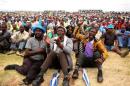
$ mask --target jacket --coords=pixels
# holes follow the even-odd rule
[[[51,50],[55,51],[57,53],[64,52],[66,56],[68,64],[68,69],[70,69],[70,71],[73,67],[72,59],[71,56],[73,48],[73,43],[71,39],[66,36],[64,36],[64,38],[63,49],[59,48],[56,44],[54,40],[57,39],[55,37],[51,39],[50,44],[50,46]]]

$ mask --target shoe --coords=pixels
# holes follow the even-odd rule
[[[18,51],[17,50],[16,55],[24,57],[24,53],[25,55],[24,51],[23,53]]]
[[[0,49],[0,53],[3,53],[2,49],[1,51]]]
[[[6,54],[9,55],[16,53],[16,51],[12,50]]]
[[[130,51],[130,47],[128,47],[129,52]]]
[[[4,69],[5,70],[15,70],[16,67],[20,65],[14,64],[11,65],[7,65]]]
[[[5,50],[0,50],[0,53],[5,54],[6,54],[7,51]]]
[[[124,57],[128,55],[129,54],[129,50],[127,49],[125,50],[123,50],[121,54],[121,57]]]
[[[24,84],[27,85],[31,84],[33,82],[29,80],[25,78],[26,79],[23,79]]]
[[[78,74],[78,69],[75,69],[72,76],[73,79],[78,79],[79,73]]]
[[[102,70],[98,70],[97,80],[99,83],[103,82],[103,77]]]
[[[20,56],[22,54],[18,51],[17,50],[16,55]]]
[[[42,76],[38,76],[32,83],[32,86],[40,86],[41,84],[44,80]]]
[[[26,52],[23,52],[19,55],[22,57],[24,57],[25,53]]]
[[[65,76],[62,84],[64,86],[69,86],[69,81],[68,77]]]

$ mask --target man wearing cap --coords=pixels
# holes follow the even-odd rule
[[[103,35],[104,41],[104,43],[107,49],[110,51],[112,50],[113,51],[120,55],[122,57],[126,57],[124,56],[128,55],[129,51],[127,50],[126,50],[123,52],[122,53],[118,46],[117,35],[115,33],[114,29],[114,25],[113,24],[109,24],[107,27],[106,33]]]
[[[62,71],[64,75],[63,84],[63,86],[69,86],[69,78],[68,74],[70,69],[71,71],[72,67],[72,62],[71,55],[73,47],[73,43],[71,39],[70,39],[66,36],[65,35],[65,29],[63,27],[59,26],[57,29],[57,31],[58,37],[54,38],[52,38],[50,45],[51,50],[47,56],[47,57],[41,67],[42,68],[36,79],[33,81],[32,85],[35,86],[40,86],[40,84],[44,81],[43,77],[45,72],[46,72],[49,67],[57,63],[58,61],[58,66],[60,66]]]
[[[25,79],[23,79],[24,84],[29,85],[27,84],[31,84],[34,79],[35,79],[37,75],[40,71],[40,66],[41,66],[43,62],[46,57],[46,44],[43,40],[43,36],[45,31],[44,28],[41,27],[43,26],[37,25],[34,27],[33,28],[33,32],[34,30],[35,37],[29,38],[27,41],[25,48],[26,48],[24,57],[23,64],[20,66],[16,64],[12,65],[9,65],[5,67],[5,70],[11,70],[13,69],[20,73],[20,74],[25,75],[26,75]]]

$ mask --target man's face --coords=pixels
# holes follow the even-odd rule
[[[35,37],[39,38],[43,36],[43,33],[40,29],[36,29],[35,33]]]
[[[7,29],[7,28],[6,24],[2,24],[1,27],[3,31]]]
[[[95,29],[91,29],[89,33],[89,39],[93,39],[95,36],[97,32],[97,30]]]
[[[58,28],[57,32],[58,36],[61,36],[59,37],[64,36],[65,33],[63,28]]]
[[[73,32],[71,27],[69,30],[68,28],[69,33],[72,34]]]
[[[107,29],[107,32],[111,34],[113,31],[113,29]]]
[[[25,29],[22,25],[20,28],[20,32],[24,32]]]
[[[13,24],[13,29],[16,29],[16,24]]]
[[[31,22],[27,22],[27,26],[30,27],[31,26]]]

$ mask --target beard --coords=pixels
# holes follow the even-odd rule
[[[43,34],[35,34],[35,38],[38,38],[39,39],[43,37]]]

